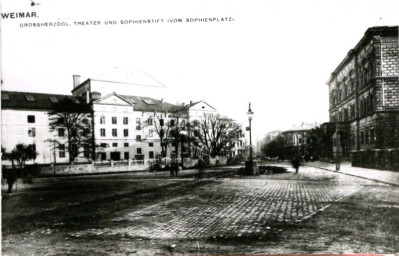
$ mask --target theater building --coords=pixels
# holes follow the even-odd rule
[[[39,154],[34,162],[38,164],[61,163],[69,163],[68,151],[62,143],[67,138],[57,131],[50,131],[50,122],[48,113],[54,109],[54,103],[58,102],[63,98],[72,98],[75,103],[89,109],[92,120],[93,140],[92,154],[83,155],[75,160],[76,162],[99,161],[120,161],[133,160],[137,164],[147,164],[159,157],[191,158],[195,154],[188,142],[182,146],[183,150],[177,147],[180,152],[175,153],[177,140],[173,132],[189,133],[189,123],[199,122],[207,114],[217,114],[216,109],[203,101],[187,104],[172,104],[148,96],[161,94],[166,87],[149,79],[143,80],[139,83],[128,81],[123,82],[89,78],[80,83],[80,76],[74,75],[72,95],[62,95],[22,92],[2,91],[2,146],[10,153],[17,144],[22,143],[34,147]],[[240,153],[245,147],[244,138],[240,137],[235,145],[233,155]],[[160,139],[161,134],[165,141]],[[58,145],[53,145],[56,140]]]

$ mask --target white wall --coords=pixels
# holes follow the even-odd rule
[[[4,109],[1,116],[2,120],[1,131],[2,145],[9,152],[14,148],[16,144],[22,143],[27,145],[32,144],[36,144],[36,149],[39,154],[34,163],[53,163],[53,153],[49,142],[45,141],[53,137],[57,134],[49,132],[49,120],[47,111],[23,110],[14,110]],[[59,158],[58,151],[56,159],[57,163],[68,162],[68,153],[66,152],[65,158]],[[36,137],[29,137],[28,131],[31,127],[36,129]],[[28,114],[35,116],[35,123],[28,123],[27,118]]]

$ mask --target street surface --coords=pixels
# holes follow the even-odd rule
[[[185,170],[177,177],[169,177],[168,173],[121,174],[56,178],[43,179],[10,195],[3,193],[2,206],[2,255],[150,255],[181,254],[286,254],[300,253],[304,254],[347,253],[398,253],[399,247],[399,187],[310,167],[301,167],[297,175],[287,163],[274,163],[270,165],[287,167],[286,173],[249,177],[236,175],[237,168],[223,168],[205,171],[201,179],[197,178],[198,170]]]

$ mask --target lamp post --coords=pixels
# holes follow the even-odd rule
[[[340,139],[341,140],[339,132],[337,132],[337,139],[336,137],[337,141],[337,150],[336,165],[336,171],[340,171],[340,151],[341,143]]]
[[[251,103],[249,103],[249,108],[247,113],[249,122],[249,128],[250,142],[249,159],[250,162],[252,162],[253,157],[252,140],[252,129],[251,124],[254,112],[251,109]]]
[[[247,113],[249,122],[249,132],[250,138],[249,158],[247,162],[246,160],[245,167],[245,173],[248,175],[258,175],[258,169],[257,162],[255,161],[253,161],[253,157],[252,138],[252,129],[251,124],[253,117],[254,112],[251,109],[251,103],[249,103],[249,108]]]

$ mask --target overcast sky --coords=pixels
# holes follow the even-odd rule
[[[204,100],[221,112],[247,125],[248,102],[252,103],[254,114],[253,127],[256,139],[273,130],[286,130],[302,123],[323,122],[328,121],[328,88],[325,82],[350,49],[354,47],[370,26],[399,25],[399,1],[395,0],[335,0],[331,1],[309,0],[305,1],[291,0],[258,1],[238,0],[217,1],[213,0],[189,1],[152,0],[148,1],[34,0],[39,5],[31,6],[31,0],[2,0],[1,12],[35,11],[39,17],[30,19],[1,19],[1,50],[3,90],[7,90],[70,94],[73,74],[91,77],[112,71],[116,67],[141,69],[168,87],[164,99],[172,103]],[[20,23],[94,21],[102,21],[100,26],[84,26],[28,28],[21,28]],[[232,17],[235,21],[199,23],[168,23],[167,19],[182,18],[213,18]],[[164,19],[164,23],[127,25],[104,25],[104,21],[121,21],[131,19]]]

